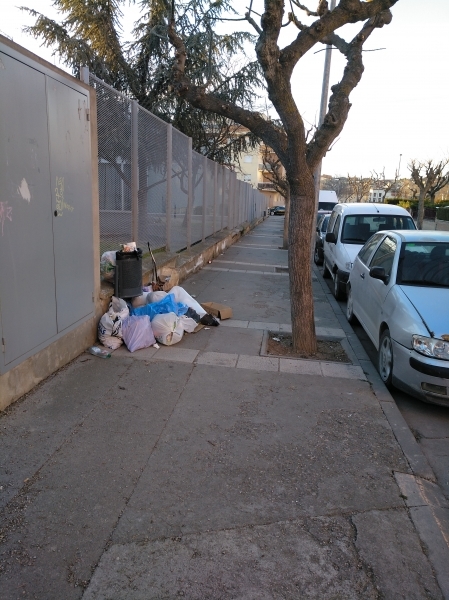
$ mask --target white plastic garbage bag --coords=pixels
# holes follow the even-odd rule
[[[196,328],[199,324],[193,319],[184,315],[183,315],[179,317],[179,321],[184,331],[188,333],[192,333]]]
[[[154,303],[158,302],[164,298],[168,295],[167,292],[163,291],[156,291],[148,294],[147,301],[148,299],[148,303]]]
[[[172,312],[168,313],[155,315],[151,323],[154,335],[157,341],[164,345],[173,345],[179,342],[183,338],[184,329],[179,317],[175,313]]]
[[[98,327],[98,337],[101,343],[107,347],[114,350],[118,348],[122,343],[122,324],[123,320],[129,317],[129,310],[125,301],[119,298],[113,296],[109,308],[108,312],[101,317]],[[118,341],[114,341],[115,337]]]
[[[115,272],[116,264],[116,251],[107,251],[102,254],[100,262],[100,271],[102,278],[106,281],[114,281]]]
[[[124,320],[122,326],[123,341],[124,341],[129,351],[133,352],[140,349],[150,347],[156,343],[151,324],[150,319],[148,315],[144,315],[140,316],[131,316]]]

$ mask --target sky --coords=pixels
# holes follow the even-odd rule
[[[336,176],[357,175],[369,176],[372,172],[385,170],[386,177],[393,178],[398,168],[400,177],[409,177],[407,165],[412,159],[424,161],[430,159],[439,160],[449,156],[449,121],[446,108],[449,104],[449,79],[447,75],[449,52],[447,33],[449,26],[449,0],[400,0],[392,9],[393,19],[391,24],[374,32],[364,45],[365,50],[384,49],[364,54],[365,71],[361,81],[349,97],[352,105],[347,122],[339,138],[323,160],[322,173]],[[17,7],[26,6],[58,20],[58,14],[50,0],[2,0],[2,17],[0,21],[0,32],[50,62],[67,70],[40,42],[23,33],[22,28],[35,20]],[[315,124],[318,120],[325,52],[312,53],[300,60],[293,74],[292,87],[297,104],[306,124]],[[123,29],[125,38],[129,39],[133,22],[138,14],[136,4],[125,2]],[[345,63],[335,49],[332,54],[330,85],[336,84],[341,78]],[[348,35],[344,29],[337,32],[349,41],[357,31],[354,26],[348,26]],[[285,31],[281,46],[288,42],[295,30],[289,27]],[[244,22],[230,23],[227,27],[252,28]],[[259,13],[263,4],[262,0],[254,0],[253,6]],[[316,8],[317,0],[301,1],[312,9]],[[241,6],[241,0],[236,0],[235,6]]]

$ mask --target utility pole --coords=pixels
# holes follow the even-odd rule
[[[329,85],[332,49],[332,45],[327,45],[325,52],[325,60],[323,78],[322,90],[320,108],[318,127],[320,127],[324,121],[327,109]],[[321,176],[322,161],[321,160],[314,173],[315,185],[316,208],[318,205]],[[335,8],[336,0],[331,0],[330,7],[330,12]]]

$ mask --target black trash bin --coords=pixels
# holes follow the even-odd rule
[[[142,250],[139,248],[132,252],[126,252],[120,251],[116,252],[115,287],[115,296],[119,298],[130,298],[138,296],[142,294]]]

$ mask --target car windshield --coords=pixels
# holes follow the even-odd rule
[[[379,231],[386,230],[415,230],[416,228],[413,220],[410,216],[402,215],[347,215],[344,221],[341,239],[342,243],[357,244],[364,244],[371,236]]]
[[[449,242],[410,242],[403,245],[399,262],[396,283],[403,285],[407,285],[437,287],[449,287]]]

